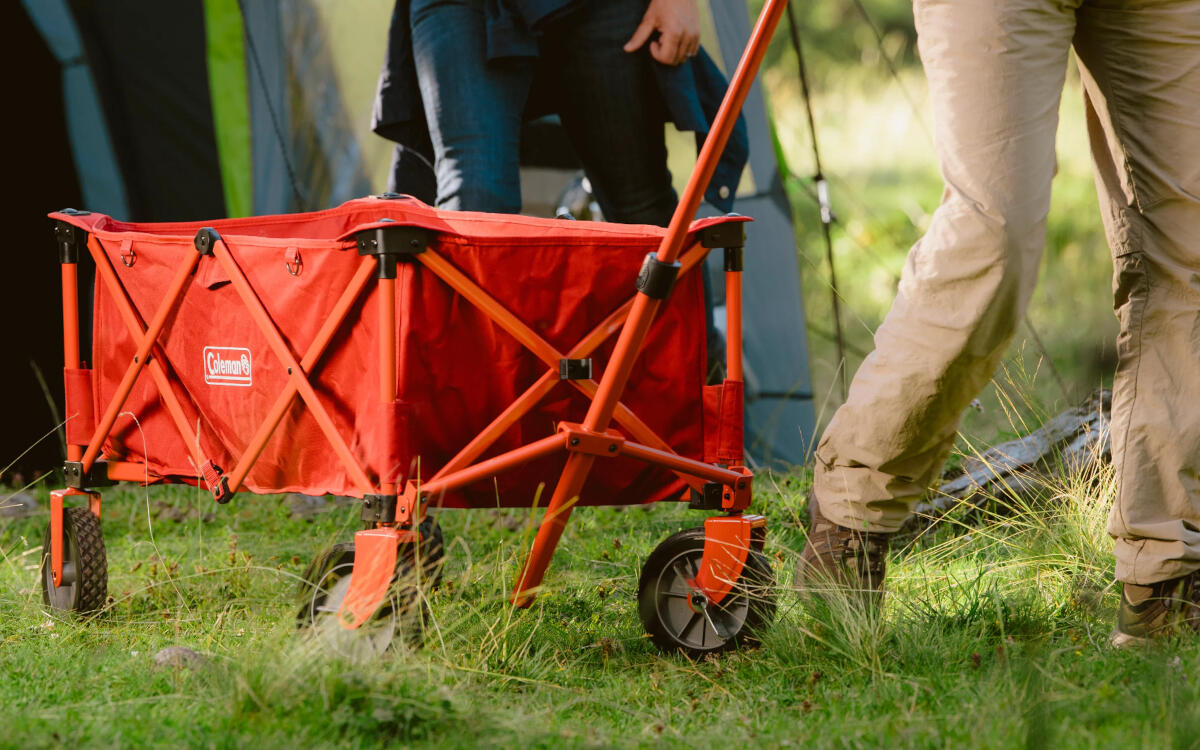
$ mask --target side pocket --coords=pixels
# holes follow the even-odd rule
[[[1113,284],[1115,313],[1120,325],[1116,346],[1118,362],[1114,378],[1111,434],[1113,455],[1117,471],[1117,497],[1110,514],[1109,529],[1114,535],[1123,536],[1128,526],[1125,521],[1123,503],[1126,478],[1125,464],[1131,419],[1138,391],[1138,375],[1142,345],[1143,327],[1150,290],[1149,276],[1144,254],[1139,251],[1115,256]]]
[[[1134,252],[1114,257],[1114,275],[1113,279],[1114,311],[1121,327],[1115,344],[1118,358],[1117,377],[1125,375],[1136,376],[1136,367],[1141,341],[1143,322],[1149,294],[1149,282],[1144,253]]]

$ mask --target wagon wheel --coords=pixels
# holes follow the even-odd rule
[[[399,552],[394,577],[386,598],[371,620],[354,630],[345,630],[338,621],[337,613],[350,587],[355,553],[353,542],[336,544],[319,553],[304,573],[301,589],[301,605],[298,614],[298,627],[311,631],[323,645],[345,656],[367,658],[380,655],[398,638],[415,645],[420,640],[427,609],[424,593],[440,584],[443,555],[443,537],[439,526],[428,517],[420,526],[422,537],[419,566],[414,545],[405,544]]]
[[[657,647],[665,651],[681,650],[693,656],[726,650],[757,639],[756,635],[774,616],[773,574],[765,556],[754,550],[750,550],[741,576],[732,590],[717,604],[710,604],[701,592],[688,586],[687,582],[698,574],[704,546],[704,528],[693,528],[678,532],[661,543],[646,560],[640,576],[638,594],[639,614],[643,625]]]
[[[63,540],[62,575],[61,585],[55,588],[50,557],[51,532],[48,524],[45,532],[41,573],[44,604],[53,610],[68,611],[84,614],[95,612],[104,606],[107,596],[107,572],[106,551],[99,519],[86,507],[63,508],[62,531]]]

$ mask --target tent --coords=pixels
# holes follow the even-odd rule
[[[66,206],[87,208],[132,221],[164,221],[322,209],[384,188],[392,145],[369,132],[369,116],[391,11],[390,0],[360,0],[350,5],[299,0],[24,0],[2,10],[16,40],[7,69],[25,71],[20,100],[31,114],[17,143],[40,156],[36,177],[18,205],[24,251],[5,298],[5,321],[37,318],[19,332],[10,361],[10,426],[0,446],[0,469],[36,443],[15,466],[28,470],[53,468],[61,458],[60,442],[53,437],[62,397],[57,275],[44,212]],[[804,462],[814,429],[803,312],[790,212],[779,175],[762,92],[757,86],[745,108],[752,142],[751,163],[734,210],[757,218],[749,233],[747,272],[747,447],[758,464],[786,465]],[[732,68],[749,34],[749,17],[743,4],[712,2],[710,20],[727,70]],[[55,301],[31,317],[29,299]],[[719,290],[719,258],[711,266]],[[545,171],[530,170],[545,184]]]

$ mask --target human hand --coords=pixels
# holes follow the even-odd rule
[[[627,52],[633,52],[643,47],[657,30],[659,37],[649,44],[650,53],[655,60],[668,65],[678,65],[696,54],[700,43],[700,27],[697,0],[651,0],[641,22],[623,49]]]

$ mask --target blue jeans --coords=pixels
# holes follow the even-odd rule
[[[645,0],[593,0],[565,19],[552,23],[541,38],[539,58],[486,60],[486,25],[482,0],[413,0],[410,11],[414,60],[434,150],[438,208],[513,213],[520,211],[519,153],[521,125],[535,78],[539,91],[550,91],[568,136],[585,169],[603,213],[608,221],[667,225],[677,201],[667,166],[664,136],[665,110],[647,51],[628,54],[621,49],[639,23],[646,6]]]

